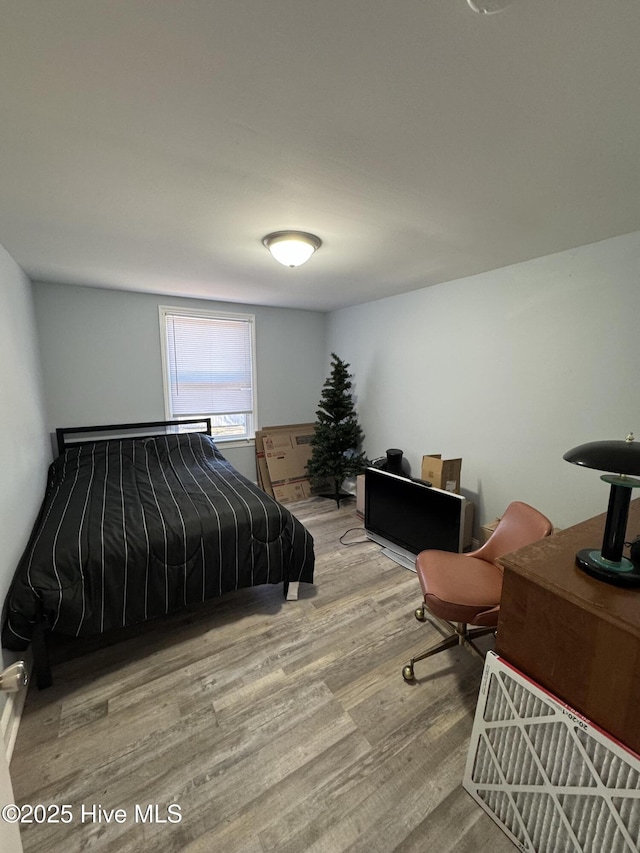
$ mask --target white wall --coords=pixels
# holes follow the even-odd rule
[[[0,372],[0,387],[2,391],[2,416],[0,420],[0,540],[0,603],[4,603],[9,586],[27,541],[44,495],[48,465],[51,460],[50,447],[45,427],[39,360],[33,311],[31,285],[26,277],[4,249],[0,246]],[[17,656],[4,651],[0,651],[0,669]],[[0,718],[4,709],[5,695],[0,693]]]
[[[262,426],[313,421],[324,378],[325,352],[325,315],[316,312],[269,308],[46,283],[36,283],[33,288],[42,359],[48,427],[117,423],[165,419],[164,409],[158,305],[190,305],[196,308],[254,313],[256,317],[256,347],[259,422]],[[254,446],[234,449],[220,445],[224,454],[245,476],[256,479]]]
[[[637,325],[640,314],[640,232],[468,278],[324,315],[311,312],[256,308],[260,422],[266,424],[312,420],[328,368],[328,352],[335,351],[352,366],[359,417],[366,434],[365,449],[371,458],[383,454],[387,447],[401,447],[418,476],[422,454],[439,451],[446,457],[463,456],[462,490],[476,501],[480,522],[498,516],[510,500],[519,498],[540,507],[561,528],[605,510],[609,491],[596,474],[564,463],[562,453],[581,442],[603,438],[624,438],[630,429],[640,437],[640,407],[636,395],[640,343]],[[35,308],[42,352],[48,426],[160,418],[164,417],[157,304],[189,304],[247,311],[248,307],[53,284],[34,285]],[[225,454],[247,475],[255,477],[252,449]]]
[[[638,375],[640,359],[640,232],[464,279],[335,312],[329,318],[328,347],[351,364],[368,456],[381,456],[388,447],[402,448],[415,476],[420,476],[421,455],[440,452],[446,458],[462,456],[462,491],[475,500],[481,522],[500,515],[509,501],[519,498],[540,508],[561,528],[606,510],[609,487],[599,480],[599,473],[577,468],[562,460],[563,453],[578,444],[599,439],[624,439],[632,429],[640,441],[640,406]]]

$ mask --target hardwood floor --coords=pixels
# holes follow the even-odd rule
[[[24,825],[22,836],[25,852],[155,853],[350,853],[514,851],[511,842],[460,786],[482,668],[478,658],[458,648],[416,665],[417,682],[410,686],[402,680],[401,667],[412,654],[440,637],[434,626],[412,618],[420,593],[415,575],[382,556],[378,545],[365,541],[353,501],[337,509],[334,502],[319,497],[290,506],[315,536],[316,584],[301,587],[299,602],[284,602],[280,586],[243,590],[193,611],[154,622],[111,645],[84,643],[85,654],[77,657],[77,646],[59,645],[52,689],[29,691],[11,767],[14,790],[19,803],[70,804],[70,823]]]

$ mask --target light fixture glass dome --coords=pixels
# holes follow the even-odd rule
[[[278,231],[264,237],[262,242],[278,262],[286,266],[295,267],[304,264],[321,245],[321,240],[316,236],[307,232],[293,231]]]
[[[513,2],[513,0],[467,0],[469,7],[475,12],[481,14],[494,14],[501,11]]]

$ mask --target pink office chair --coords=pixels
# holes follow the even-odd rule
[[[475,638],[494,632],[498,623],[502,587],[503,569],[497,562],[498,558],[551,534],[553,526],[545,516],[527,504],[516,501],[509,505],[490,538],[477,550],[463,554],[434,550],[424,550],[416,556],[416,569],[424,597],[423,604],[413,613],[418,621],[426,621],[425,607],[439,622],[436,627],[446,626],[447,635],[444,640],[412,658],[403,668],[402,674],[406,682],[414,682],[414,663],[456,645],[464,645],[483,658],[483,654],[473,642]],[[468,624],[481,627],[469,629]]]

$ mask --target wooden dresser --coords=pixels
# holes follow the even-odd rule
[[[501,561],[505,568],[500,618],[495,651],[520,670],[640,755],[640,589],[625,589],[601,582],[580,571],[575,564],[575,552],[582,548],[601,549],[606,513],[602,514],[505,556]],[[640,535],[640,498],[631,502],[626,541]]]

